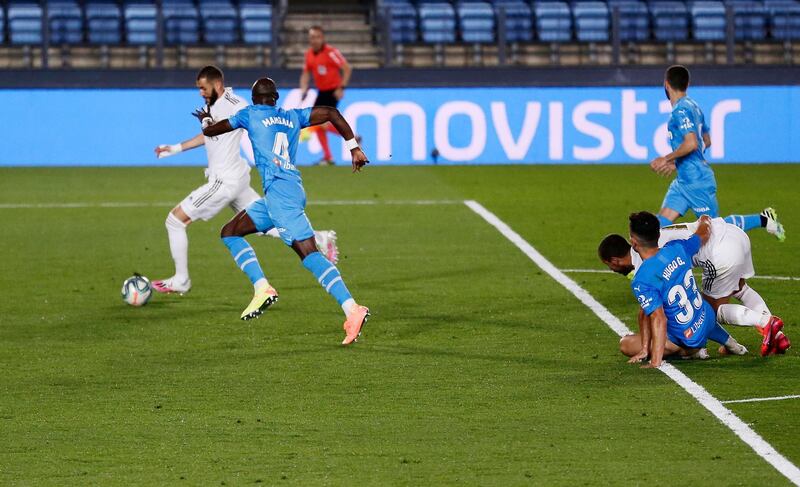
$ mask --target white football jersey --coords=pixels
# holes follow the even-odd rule
[[[700,249],[693,257],[692,267],[700,267],[702,262],[710,261],[714,262],[715,250],[726,235],[729,225],[733,227],[738,228],[733,225],[728,223],[722,218],[714,218],[711,222],[711,234],[706,244],[700,247]],[[659,241],[658,243],[660,249],[667,243],[673,240],[686,239],[690,238],[696,231],[699,225],[698,221],[689,223],[672,225],[661,228]],[[638,253],[631,248],[631,259],[635,274],[642,262],[642,260]]]
[[[244,129],[237,129],[228,133],[214,137],[205,137],[205,145],[208,161],[208,179],[238,180],[249,174],[250,168],[248,164],[242,157],[240,153],[240,148],[242,137],[245,133]],[[214,102],[209,111],[215,123],[229,118],[248,105],[246,101],[234,94],[231,88],[225,88],[225,93]]]

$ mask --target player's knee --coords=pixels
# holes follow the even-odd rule
[[[230,221],[221,228],[220,233],[220,238],[234,237],[238,236],[236,230],[236,225],[235,221]]]

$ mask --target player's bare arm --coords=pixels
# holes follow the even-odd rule
[[[201,146],[205,144],[205,139],[202,132],[194,137],[176,144],[160,144],[153,150],[158,158],[164,158]]]
[[[641,350],[636,354],[632,356],[627,362],[632,364],[643,362],[650,354],[651,330],[650,321],[650,317],[646,315],[642,309],[639,309],[638,317],[639,331],[639,336],[641,343]]]
[[[711,147],[712,143],[711,136],[710,138],[710,133],[707,132],[702,135],[704,146],[705,149],[709,149]]]
[[[668,176],[676,170],[675,161],[679,158],[686,156],[698,148],[698,142],[696,134],[692,133],[688,133],[679,147],[674,151],[662,157],[655,158],[650,164],[651,168],[658,174],[662,176]]]
[[[665,353],[665,349],[667,341],[667,320],[662,306],[649,315],[650,327],[652,335],[651,344],[651,359],[649,363],[642,366],[644,368],[654,368],[658,367],[662,364]]]
[[[711,218],[707,215],[702,215],[698,221],[698,227],[694,235],[697,235],[700,239],[703,245],[707,243],[711,235]]]
[[[230,132],[234,130],[227,119],[208,126],[203,129],[203,134],[208,137],[213,137],[221,135]]]
[[[355,140],[355,137],[351,127],[341,114],[336,108],[328,107],[314,107],[311,113],[310,120],[310,125],[320,125],[329,122],[333,125],[345,140],[347,145],[351,152],[353,172],[357,172],[365,165],[369,163],[368,159]]]

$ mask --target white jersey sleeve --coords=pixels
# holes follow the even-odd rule
[[[210,178],[226,180],[238,180],[249,174],[250,168],[246,161],[242,158],[240,150],[241,141],[244,129],[237,129],[228,133],[214,137],[205,137],[205,144],[209,165],[208,170]],[[226,88],[223,96],[219,97],[211,107],[211,116],[215,122],[225,120],[236,114],[240,110],[246,107],[247,103],[241,98],[234,94],[231,88]]]

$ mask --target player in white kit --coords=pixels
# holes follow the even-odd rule
[[[772,324],[781,319],[772,315],[763,298],[747,284],[746,280],[755,274],[752,259],[750,240],[746,233],[736,225],[728,223],[722,218],[713,218],[711,222],[711,234],[708,241],[692,258],[692,267],[702,269],[702,296],[717,313],[722,323],[744,326],[752,326],[761,332],[765,339],[762,343],[762,355],[773,353],[785,353],[791,344],[782,331],[777,331],[774,336],[766,336],[774,330]],[[642,259],[622,235],[611,234],[602,241],[598,249],[599,258],[612,271],[632,277],[642,263]],[[689,238],[695,233],[699,225],[699,220],[691,223],[673,225],[660,228],[659,249],[670,241]],[[743,307],[722,307],[730,302],[733,297],[742,302]]]
[[[160,145],[154,150],[159,159],[204,145],[207,151],[208,167],[205,171],[208,182],[193,191],[169,213],[165,222],[168,234],[171,253],[175,266],[175,274],[169,278],[152,281],[153,289],[163,293],[187,293],[192,286],[188,268],[188,239],[186,227],[194,221],[211,219],[227,206],[237,213],[262,197],[250,185],[250,165],[241,155],[241,148],[252,155],[248,137],[242,137],[244,130],[240,129],[215,137],[206,137],[201,133],[194,137],[178,144]],[[227,120],[249,104],[235,94],[231,88],[225,88],[222,70],[214,66],[206,66],[200,70],[197,76],[196,85],[205,101],[207,109],[215,121]],[[318,247],[334,264],[338,259],[335,231],[315,231],[315,238]],[[277,230],[265,234],[274,237],[279,237]]]

